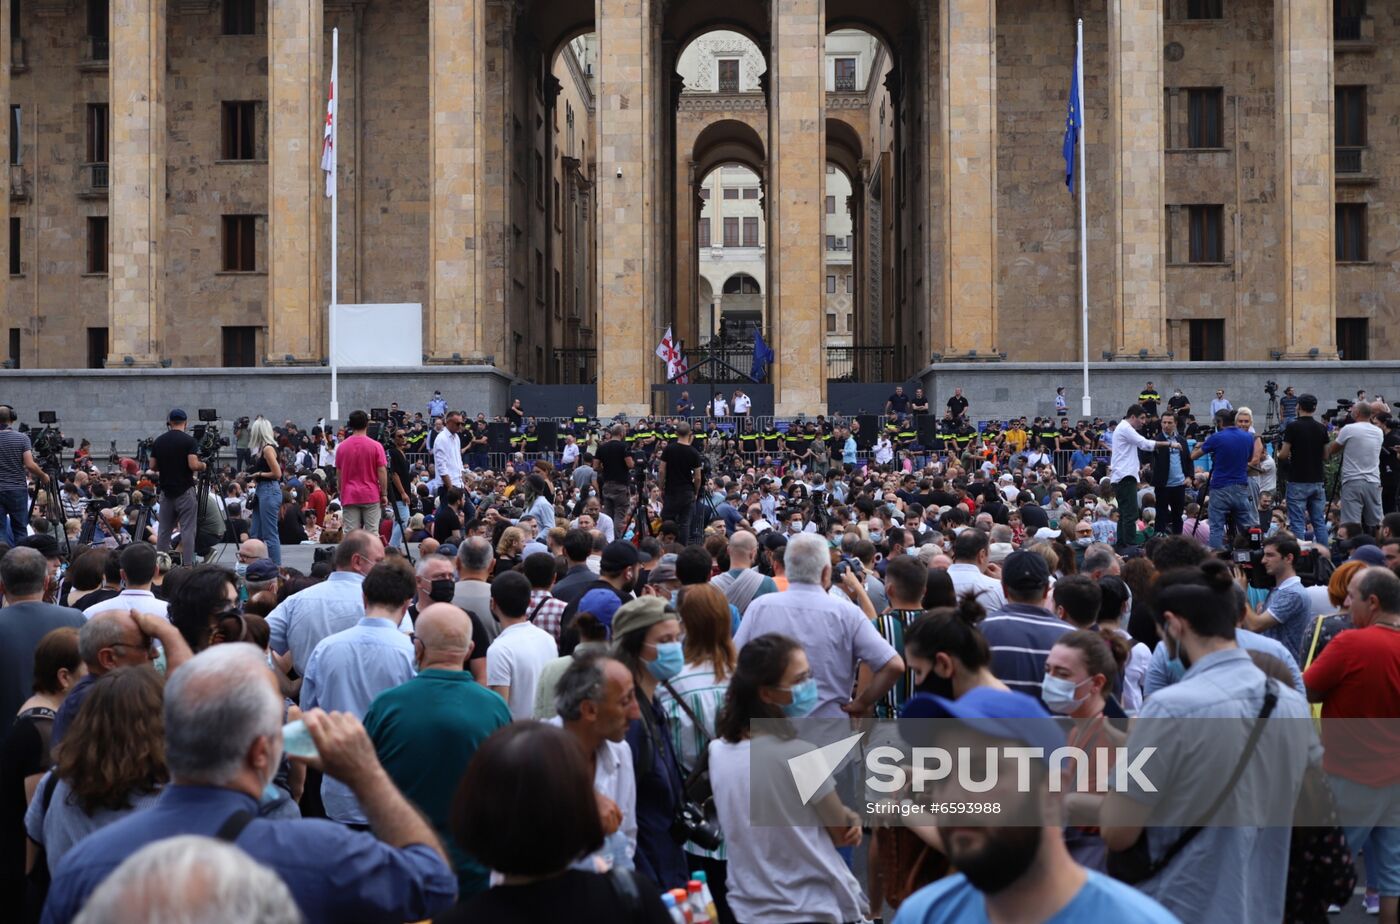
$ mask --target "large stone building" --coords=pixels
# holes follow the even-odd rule
[[[1244,362],[1286,358],[1400,359],[1394,334],[1400,229],[1391,199],[1400,187],[1400,123],[1391,117],[1400,88],[1400,0],[732,0],[0,0],[1,91],[10,99],[9,275],[2,300],[11,366],[318,365],[326,356],[330,213],[319,166],[331,28],[340,32],[340,301],[422,303],[425,365],[488,364],[525,381],[596,384],[602,410],[642,412],[663,370],[652,349],[667,325],[690,345],[709,337],[730,294],[703,268],[701,223],[720,217],[702,195],[747,171],[753,215],[736,212],[738,247],[760,257],[732,304],[757,315],[778,359],[771,372],[778,412],[813,411],[824,403],[827,378],[902,379],[932,362],[1120,357]],[[1090,340],[1080,343],[1077,210],[1064,185],[1061,143],[1077,16],[1085,18]],[[828,366],[829,350],[848,350],[848,371]]]

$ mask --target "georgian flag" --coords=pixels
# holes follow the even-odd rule
[[[336,158],[334,148],[334,134],[336,110],[335,89],[334,78],[330,85],[324,133],[323,148],[321,167],[326,177],[326,189],[325,194],[327,198],[333,198],[336,180]]]
[[[683,355],[676,346],[672,334],[672,330],[669,325],[662,339],[654,352],[666,365],[668,381],[677,377],[677,375],[685,372],[685,363]]]

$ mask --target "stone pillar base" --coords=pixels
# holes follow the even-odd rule
[[[781,418],[793,418],[803,416],[813,420],[817,415],[826,415],[825,401],[815,405],[808,403],[799,404],[793,403],[779,404],[775,406],[774,416]]]
[[[628,418],[636,418],[652,416],[652,408],[647,404],[598,404],[596,418],[602,423],[606,424],[614,417],[620,414]]]
[[[281,357],[266,357],[265,366],[286,368],[320,366],[322,362],[321,358],[306,356],[285,355]]]
[[[1307,350],[1294,350],[1286,351],[1279,357],[1281,361],[1329,361],[1338,359],[1336,347],[1329,348],[1318,348],[1316,353],[1311,352],[1312,347]]]
[[[1163,362],[1172,360],[1175,358],[1166,353],[1155,353],[1150,351],[1145,355],[1138,351],[1119,351],[1113,354],[1113,361],[1142,361]]]
[[[940,362],[966,362],[995,363],[1005,361],[1005,356],[999,352],[970,350],[965,352],[950,352],[941,354]]]
[[[106,360],[106,369],[146,369],[163,368],[163,359],[157,355],[151,354],[124,354],[118,355],[114,354],[108,356]],[[127,358],[132,359],[130,363],[125,362]]]
[[[488,357],[478,352],[466,352],[468,353],[428,355],[424,361],[424,365],[435,366],[445,366],[486,365],[494,366],[494,357]]]

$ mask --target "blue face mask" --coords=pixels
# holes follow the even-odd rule
[[[1167,669],[1174,683],[1182,680],[1187,669],[1181,657],[1181,651],[1179,642],[1175,643],[1173,657],[1167,662]]]
[[[241,578],[245,577],[247,569],[247,563],[241,562],[237,562],[234,569],[237,576]]]
[[[668,680],[677,675],[684,666],[683,645],[678,641],[657,644],[657,659],[645,663],[648,670],[656,679],[663,681]]]
[[[784,714],[790,718],[802,718],[810,715],[816,707],[818,698],[817,686],[814,678],[809,678],[789,688],[793,700],[782,707]]]

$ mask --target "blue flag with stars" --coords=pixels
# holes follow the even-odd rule
[[[761,381],[766,377],[766,366],[775,360],[774,350],[767,346],[760,330],[755,326],[754,335],[754,344],[752,368],[750,374],[753,381]]]
[[[1076,151],[1083,122],[1078,87],[1079,83],[1078,62],[1076,54],[1076,60],[1073,68],[1068,101],[1065,135],[1063,145],[1063,154],[1065,162],[1065,181],[1071,196],[1075,191],[1075,163]]]

